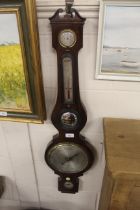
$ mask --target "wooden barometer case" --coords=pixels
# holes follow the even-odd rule
[[[51,119],[54,126],[58,129],[59,133],[55,136],[48,146],[45,153],[45,159],[49,167],[54,170],[55,173],[59,175],[58,184],[58,190],[65,193],[74,193],[78,192],[79,182],[78,176],[79,177],[93,165],[95,153],[93,148],[85,139],[80,133],[81,129],[85,126],[87,119],[86,112],[81,102],[80,97],[79,89],[78,70],[78,51],[82,48],[83,44],[83,26],[86,18],[82,18],[76,10],[72,9],[70,5],[68,5],[66,12],[59,8],[54,15],[50,18],[50,22],[52,27],[52,47],[56,50],[57,54],[58,74],[58,92],[56,104],[53,111]]]

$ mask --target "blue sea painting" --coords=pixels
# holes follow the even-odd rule
[[[114,5],[112,6],[108,5],[106,6],[105,15],[104,29],[103,44],[102,54],[101,71],[104,72],[109,73],[136,74],[140,74],[140,6],[124,6]]]

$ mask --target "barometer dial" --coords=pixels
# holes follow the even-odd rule
[[[88,156],[84,149],[81,145],[73,143],[68,143],[64,142],[66,143],[60,143],[51,148],[47,156],[47,161],[52,168],[62,173],[67,173],[69,174],[74,173],[78,173],[84,171],[88,165],[89,161]]]

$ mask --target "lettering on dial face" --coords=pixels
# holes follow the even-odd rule
[[[69,29],[65,29],[67,30],[63,30],[59,33],[59,37],[58,37],[60,45],[64,47],[73,47],[75,45],[76,41],[76,36],[75,32]]]

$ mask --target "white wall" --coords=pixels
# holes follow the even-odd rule
[[[0,122],[0,175],[6,176],[6,190],[0,202],[0,210],[6,210],[11,209],[13,210],[31,206],[39,206],[56,210],[97,210],[99,196],[104,168],[103,140],[102,117],[109,117],[134,118],[140,118],[140,82],[134,82],[103,81],[94,79],[95,71],[96,50],[98,25],[98,13],[99,5],[98,1],[90,0],[85,1],[83,0],[75,0],[75,7],[79,10],[81,15],[87,18],[84,28],[84,45],[79,54],[79,73],[80,87],[82,100],[87,109],[88,120],[86,125],[82,132],[88,139],[90,143],[94,145],[98,152],[98,160],[95,166],[81,178],[79,193],[74,195],[68,194],[63,194],[57,191],[57,177],[50,168],[49,169],[44,160],[44,153],[47,145],[57,131],[50,122],[50,115],[55,102],[57,86],[57,75],[56,54],[51,45],[51,31],[48,18],[52,15],[57,8],[64,6],[64,1],[58,0],[37,0],[37,6],[40,38],[42,62],[44,85],[45,89],[48,120],[42,125],[17,123],[11,122]]]

